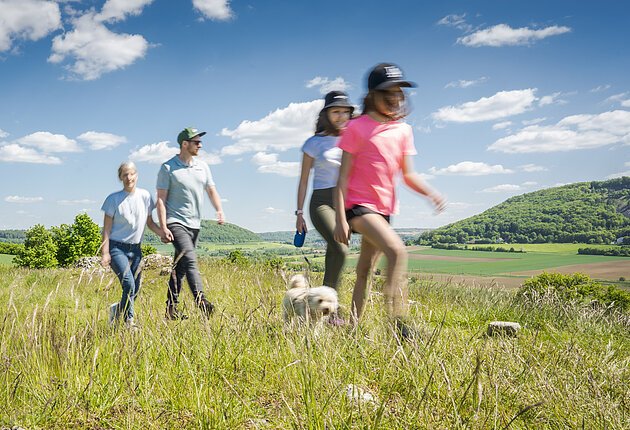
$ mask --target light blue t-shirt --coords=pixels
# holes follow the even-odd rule
[[[315,135],[306,140],[301,150],[314,159],[313,170],[314,170],[313,181],[313,189],[322,189],[331,188],[336,186],[341,163],[342,151],[337,145],[339,138],[338,136],[319,135]]]
[[[193,158],[190,165],[184,164],[177,155],[161,165],[157,180],[157,190],[167,190],[166,211],[166,220],[167,224],[176,222],[193,229],[199,229],[201,225],[201,211],[207,186],[215,186],[209,166],[204,162]]]
[[[110,239],[120,242],[132,244],[137,244],[141,242],[147,219],[151,213],[155,206],[154,202],[150,194],[147,190],[136,188],[133,193],[129,193],[123,190],[110,194],[105,200],[101,208],[105,214],[113,218],[112,229],[110,235]]]

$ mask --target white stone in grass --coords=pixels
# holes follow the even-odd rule
[[[348,400],[359,403],[368,403],[372,404],[376,402],[375,396],[368,392],[368,391],[361,388],[353,384],[348,384],[346,387],[346,395]]]
[[[497,321],[493,321],[488,324],[487,335],[490,336],[501,334],[509,336],[516,336],[521,329],[521,325],[516,322]]]

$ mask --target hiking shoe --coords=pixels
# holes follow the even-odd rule
[[[206,317],[210,317],[213,312],[215,306],[204,297],[199,300],[198,305],[198,306],[203,313]]]
[[[187,315],[180,311],[175,307],[167,307],[166,314],[166,319],[171,320],[184,320],[188,319],[188,315]]]
[[[396,334],[401,338],[406,341],[410,341],[416,338],[417,336],[416,330],[409,326],[404,320],[400,318],[396,318],[395,325],[396,330]]]
[[[118,312],[119,302],[117,302],[110,305],[109,304],[108,323],[109,325],[113,325],[116,321],[117,320]]]

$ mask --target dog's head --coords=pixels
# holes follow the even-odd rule
[[[322,287],[310,288],[308,291],[307,302],[311,314],[328,315],[337,311],[338,307],[338,296],[335,290],[326,286],[320,286]]]
[[[305,276],[301,274],[295,274],[290,278],[289,283],[289,289],[296,288],[308,288],[308,283]]]

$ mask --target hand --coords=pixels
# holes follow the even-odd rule
[[[445,197],[438,193],[437,193],[430,195],[430,198],[433,204],[435,209],[435,213],[438,214],[442,212],[446,209],[447,201]]]
[[[111,260],[111,256],[108,251],[107,253],[103,253],[103,254],[101,257],[101,266],[105,268],[107,268],[110,264]]]
[[[225,222],[223,211],[217,211],[217,223],[220,225],[224,224]]]
[[[334,231],[334,239],[338,242],[348,245],[350,240],[351,234],[351,230],[348,223],[345,219],[342,223],[337,222]]]
[[[163,228],[165,229],[162,229],[162,233],[160,236],[162,243],[169,243],[173,241],[174,239],[172,232],[167,228]]]
[[[308,232],[307,231],[307,226],[302,214],[298,214],[300,215],[297,215],[296,224],[296,229],[300,234]]]

